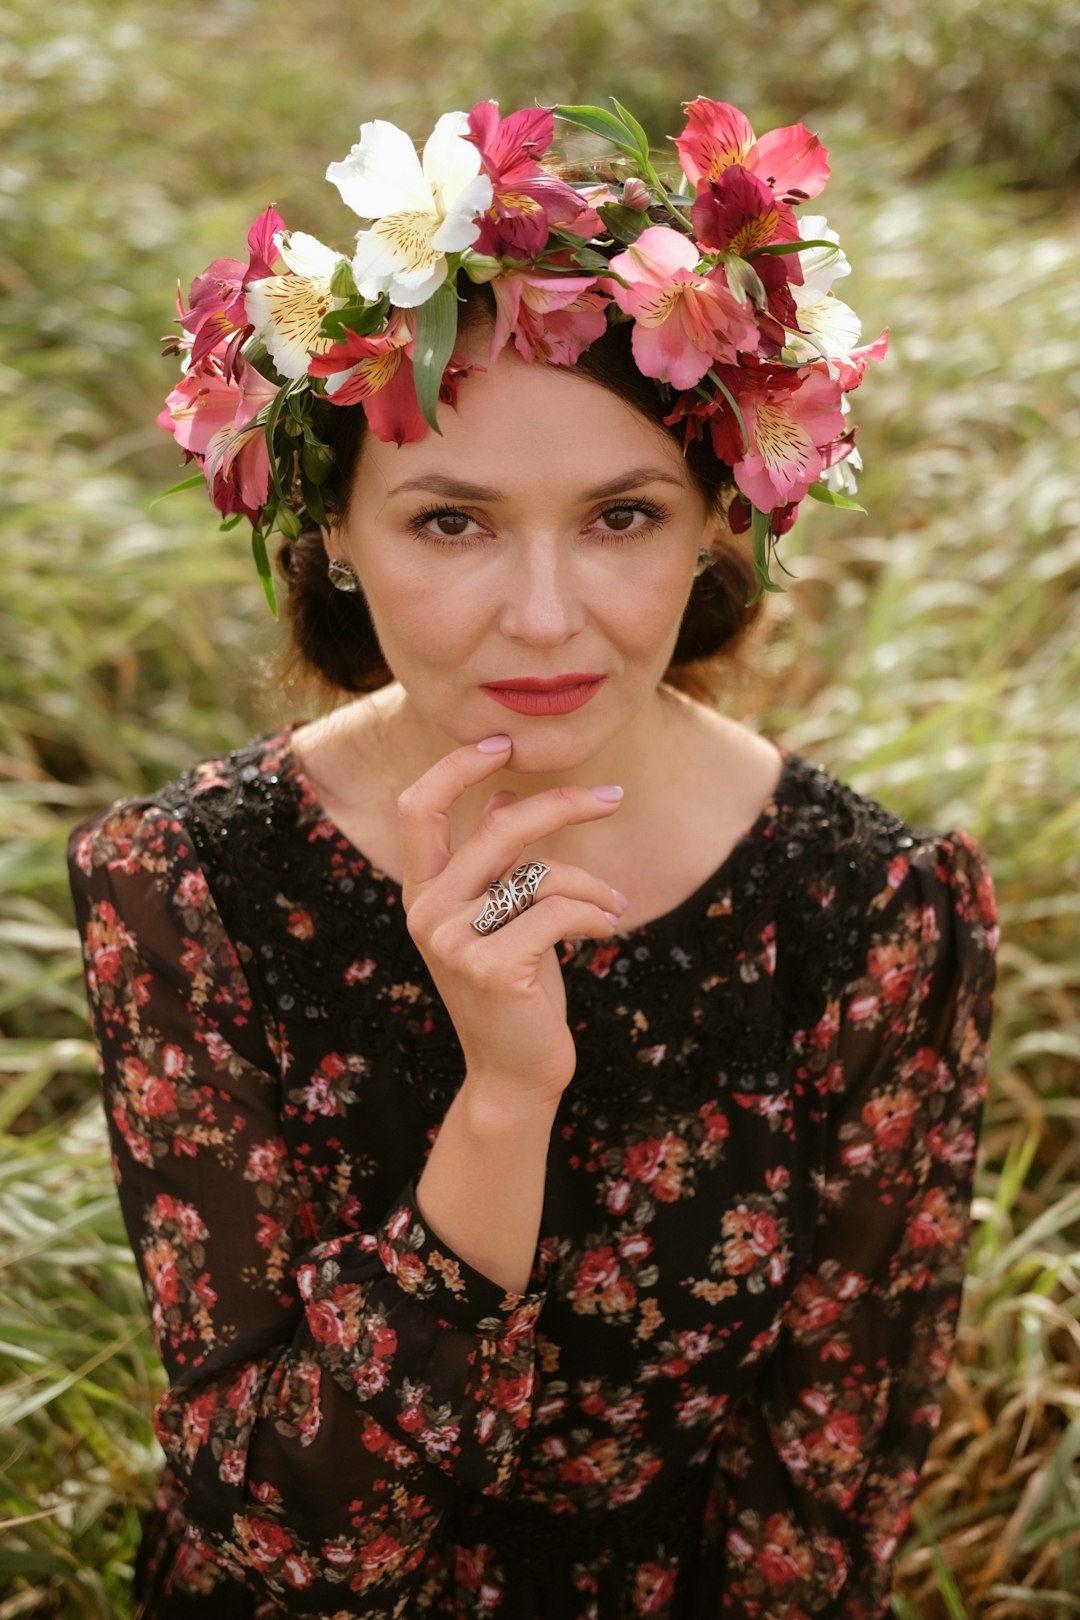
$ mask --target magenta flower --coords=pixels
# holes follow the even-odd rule
[[[734,106],[699,98],[683,107],[689,118],[681,136],[674,138],[684,175],[698,189],[718,180],[726,169],[737,164],[759,177],[769,187],[777,201],[795,205],[819,194],[829,178],[828,153],[817,137],[800,124],[779,128],[757,139],[747,117]]]
[[[511,336],[522,358],[571,366],[575,364],[581,353],[606,330],[606,296],[598,290],[597,277],[516,273],[497,277],[491,284],[498,305],[490,355],[493,364]]]
[[[188,460],[195,459],[208,483],[214,505],[224,514],[240,512],[256,524],[271,487],[269,458],[263,427],[252,425],[259,412],[275,398],[279,388],[243,361],[237,379],[226,373],[221,355],[207,355],[198,369],[190,368],[167,398],[165,408],[157,418],[158,425],[173,433]]]
[[[756,249],[775,242],[794,242],[800,240],[798,224],[790,205],[777,199],[768,185],[739,164],[725,169],[718,179],[702,184],[692,210],[692,219],[697,242],[711,251],[730,251],[746,258]],[[787,273],[791,279],[802,280],[798,253],[785,256],[792,261]],[[761,263],[754,265],[760,274]]]
[[[646,228],[628,249],[611,260],[611,269],[630,286],[612,282],[612,297],[621,310],[633,316],[632,348],[640,371],[680,389],[692,388],[719,359],[736,363],[740,348],[755,352],[760,341],[751,306],[734,296],[721,269],[700,275],[696,269],[700,255],[694,244],[683,234],[663,225]]]
[[[475,104],[468,116],[468,132],[464,137],[479,149],[483,168],[494,185],[491,205],[481,216],[481,233],[475,245],[477,253],[532,259],[541,254],[552,229],[566,229],[581,235],[575,222],[584,223],[581,216],[590,215],[588,237],[594,234],[601,224],[584,199],[569,185],[543,169],[537,160],[547,151],[553,136],[553,112],[543,108],[527,108],[501,119],[497,102],[486,101]]]
[[[191,285],[189,310],[181,312],[181,325],[192,335],[191,364],[197,365],[224,341],[232,340],[223,356],[224,369],[230,374],[236,371],[240,347],[251,330],[244,303],[244,289],[251,281],[272,275],[279,255],[273,239],[276,232],[286,230],[284,222],[273,207],[269,207],[255,220],[248,234],[249,261],[246,267],[237,259],[216,259]]]
[[[767,512],[799,502],[825,469],[825,450],[844,432],[840,381],[830,378],[823,366],[792,368],[744,360],[738,367],[720,366],[716,372],[738,405],[748,438],[747,442],[730,403],[722,396],[710,401],[689,400],[680,402],[667,420],[698,417],[708,421],[715,453],[732,467],[737,487],[759,511]]]

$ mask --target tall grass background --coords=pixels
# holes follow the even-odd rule
[[[977,1233],[945,1408],[897,1568],[896,1620],[1008,1620],[1080,1613],[1080,1032],[1078,1020],[1078,490],[1077,0],[810,0],[498,2],[474,12],[436,0],[369,6],[329,0],[308,11],[284,0],[211,0],[168,16],[149,0],[9,0],[0,18],[0,812],[0,1620],[127,1615],[136,1520],[160,1462],[148,1416],[161,1379],[113,1187],[62,856],[74,820],[309,708],[271,685],[264,669],[276,642],[240,529],[223,535],[199,492],[149,504],[179,473],[174,445],[152,422],[175,372],[155,343],[174,317],[174,291],[218,255],[241,255],[249,220],[272,201],[291,224],[346,247],[351,226],[322,169],[349,148],[364,117],[387,117],[422,137],[440,112],[490,95],[512,106],[620,97],[658,141],[681,127],[680,102],[700,93],[742,105],[760,130],[805,118],[830,146],[834,176],[822,202],[855,267],[841,291],[863,313],[866,336],[891,327],[891,355],[857,394],[867,515],[809,511],[784,549],[798,582],[771,604],[772,630],[729,706],[752,723],[921,823],[966,826],[985,846],[997,881],[1003,928],[992,1073],[976,1190]]]

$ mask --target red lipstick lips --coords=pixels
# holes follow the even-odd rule
[[[601,675],[575,672],[551,678],[520,678],[501,683],[485,683],[483,687],[495,701],[522,714],[545,715],[568,713],[580,707],[594,696],[606,678]]]

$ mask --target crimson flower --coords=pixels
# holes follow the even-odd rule
[[[474,247],[478,253],[532,260],[541,254],[552,229],[568,229],[577,234],[586,214],[590,216],[590,237],[599,227],[599,220],[587,202],[571,186],[543,169],[537,160],[551,145],[554,121],[551,109],[527,108],[501,119],[496,101],[478,102],[468,115],[468,133],[462,137],[475,145],[480,153],[483,168],[493,183],[493,197],[489,208],[481,214],[481,231]]]
[[[244,304],[244,290],[251,281],[272,276],[278,255],[273,235],[286,229],[284,222],[271,205],[256,219],[248,233],[249,261],[247,267],[239,260],[225,258],[215,260],[191,283],[189,309],[181,312],[180,323],[192,336],[190,364],[198,365],[225,340],[230,340],[222,358],[226,374],[237,372],[240,348],[251,330]]]

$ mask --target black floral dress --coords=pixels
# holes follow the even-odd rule
[[[71,835],[71,872],[120,1197],[170,1385],[154,1415],[167,1463],[143,1528],[135,1611],[146,1618],[439,1616],[567,1620],[868,1617],[885,1614],[893,1562],[940,1409],[967,1259],[996,943],[993,891],[979,852],[965,833],[921,834],[791,753],[773,798],[714,875],[671,913],[619,937],[559,945],[579,1063],[552,1129],[541,1230],[527,1293],[508,1293],[456,1255],[418,1215],[414,1186],[464,1070],[454,1029],[405,924],[400,890],[330,823],[293,757],[287,725],[143,798],[117,803]]]

